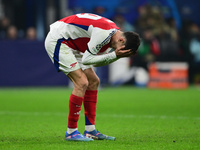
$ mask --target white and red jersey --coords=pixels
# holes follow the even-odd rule
[[[59,39],[63,39],[62,43],[66,44],[67,45],[71,48],[75,50],[77,50],[84,53],[87,49],[93,54],[97,54],[97,53],[106,51],[109,47],[109,43],[112,36],[116,33],[117,29],[119,29],[114,22],[106,18],[97,15],[86,13],[81,13],[64,18],[50,25],[50,31],[52,38],[59,40]]]

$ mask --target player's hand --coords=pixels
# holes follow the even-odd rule
[[[115,50],[115,51],[117,58],[128,57],[134,54],[134,53],[131,49],[125,50],[124,51],[125,46],[122,46],[116,49]]]

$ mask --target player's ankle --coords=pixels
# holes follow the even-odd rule
[[[85,130],[89,132],[95,130],[95,125],[85,125]]]
[[[68,128],[67,131],[68,134],[70,134],[79,129],[75,128]]]

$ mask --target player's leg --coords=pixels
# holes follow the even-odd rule
[[[97,100],[97,96],[98,88],[100,81],[98,77],[95,72],[94,72],[92,68],[87,68],[89,69],[84,70],[84,72],[86,75],[89,83],[86,91],[84,97],[84,102],[85,118],[85,130],[89,131],[93,131],[95,128],[95,124],[96,110]]]
[[[77,130],[77,124],[79,117],[79,116],[81,109],[82,103],[84,99],[84,95],[87,88],[88,84],[87,78],[81,69],[79,69],[72,72],[71,72],[67,75],[72,82],[73,82],[74,86],[73,90],[70,96],[69,103],[69,107],[68,124],[68,131],[67,129],[68,134],[70,134],[76,130]]]
[[[78,131],[77,124],[78,122],[81,109],[82,103],[84,99],[84,95],[88,85],[88,81],[87,78],[84,73],[81,69],[79,69],[72,72],[71,72],[67,75],[72,82],[73,82],[74,86],[74,87],[69,100],[69,107],[68,124],[68,128],[66,134],[66,140],[78,140],[89,141],[89,139],[88,139],[82,135]],[[75,138],[72,137],[75,136]]]
[[[87,138],[88,137],[99,140],[105,140],[103,139],[111,140],[115,140],[115,137],[105,136],[107,135],[102,134],[97,130],[95,128],[95,120],[96,114],[97,100],[97,96],[98,88],[100,81],[98,77],[95,72],[94,72],[92,68],[91,68],[84,70],[84,72],[88,79],[89,85],[88,83],[88,87],[85,93],[84,100],[85,118],[85,130],[84,134]]]

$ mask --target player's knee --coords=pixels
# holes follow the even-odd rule
[[[94,84],[98,87],[100,83],[100,79],[97,77],[95,80]]]
[[[82,84],[82,88],[84,89],[88,89],[87,88],[89,84],[88,80],[86,79]]]
[[[81,80],[77,85],[77,88],[84,91],[86,90],[89,84],[88,80],[86,79]]]
[[[100,83],[100,79],[97,77],[89,81],[89,83],[88,88],[91,89],[97,89]]]

